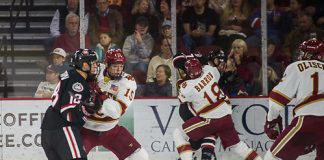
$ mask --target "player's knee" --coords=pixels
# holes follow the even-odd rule
[[[129,160],[149,160],[149,156],[146,150],[142,148],[140,148],[134,152],[129,158]]]
[[[271,152],[272,151],[268,150],[265,155],[264,158],[264,160],[280,160],[280,159],[275,157]]]

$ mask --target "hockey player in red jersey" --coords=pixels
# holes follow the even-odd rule
[[[275,139],[275,142],[267,152],[264,158],[266,160],[275,160],[279,159],[288,160],[296,160],[299,156],[311,151],[312,146],[315,146],[317,153],[316,160],[324,160],[324,131],[323,129],[324,119],[324,60],[323,43],[315,39],[311,39],[303,42],[299,47],[299,60],[287,66],[282,79],[276,87],[274,87],[269,96],[269,110],[267,116],[266,123],[264,127],[266,133],[270,139]],[[282,131],[282,120],[279,114],[294,97],[296,99],[293,111],[294,118],[291,123]]]
[[[205,137],[197,141],[189,140],[191,146],[194,152],[201,148],[201,160],[216,160],[217,158],[216,159],[215,149],[216,137],[212,135]],[[186,63],[187,58],[191,57],[191,58],[195,57],[200,61],[202,65],[207,65],[208,63],[208,59],[204,57],[198,52],[194,54],[188,55],[183,54],[185,53],[178,52],[173,58],[173,66],[178,69],[179,73],[180,73],[185,70],[184,67],[185,61]],[[181,103],[179,106],[179,114],[182,120],[186,121],[195,116],[193,112],[188,108],[189,103]],[[180,75],[181,79],[177,81],[177,87],[179,88],[181,83],[185,80],[187,79],[185,74]]]
[[[96,110],[94,104],[98,102],[91,95],[87,79],[96,73],[97,67],[97,58],[96,53],[88,49],[79,49],[74,54],[71,61],[74,69],[70,71],[67,71],[61,74],[61,79],[52,96],[52,105],[47,110],[43,119],[41,127],[41,143],[46,155],[49,160],[86,160],[87,158],[85,151],[83,149],[83,145],[80,131],[86,120],[85,115],[89,115],[91,112]]]
[[[259,160],[261,159],[256,152],[249,148],[244,142],[240,141],[237,133],[234,127],[234,124],[231,117],[232,110],[228,98],[218,86],[218,81],[220,77],[220,74],[216,68],[208,65],[202,66],[197,58],[188,58],[184,65],[184,73],[187,75],[188,79],[182,82],[180,85],[178,97],[181,103],[189,103],[189,108],[195,115],[183,123],[181,127],[174,130],[173,135],[177,150],[182,160],[192,160],[192,149],[190,143],[187,141],[190,139],[196,141],[208,136],[213,135],[220,138],[223,146],[226,148],[228,147],[235,153],[243,159],[252,160]]]
[[[97,92],[101,92],[101,97],[103,100],[103,104],[100,110],[94,114],[87,117],[88,120],[84,126],[82,132],[84,147],[87,154],[94,146],[102,146],[110,150],[121,160],[127,159],[132,160],[148,160],[148,154],[145,150],[129,132],[127,129],[122,126],[118,125],[119,119],[126,111],[127,109],[132,103],[134,99],[137,86],[133,76],[124,72],[123,71],[126,60],[125,57],[120,49],[110,49],[106,54],[105,62],[107,66],[101,65],[100,73],[97,78],[97,85],[98,83]]]

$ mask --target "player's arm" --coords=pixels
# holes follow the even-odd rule
[[[99,112],[103,113],[103,114],[115,119],[117,119],[121,117],[125,112],[128,107],[130,106],[134,99],[135,95],[136,87],[136,83],[134,79],[131,75],[127,75],[129,76],[126,81],[125,79],[122,81],[126,82],[122,84],[119,89],[115,99],[106,99],[103,103],[103,105],[100,111]]]
[[[291,100],[296,94],[299,82],[298,73],[297,69],[296,69],[294,64],[290,64],[286,69],[283,77],[277,86],[274,87],[269,96],[269,109],[267,117],[267,121],[271,121],[275,119],[279,116],[280,111],[284,109],[284,108]]]
[[[76,104],[72,103],[74,104],[69,104],[62,106],[60,111],[62,116],[66,121],[71,123],[74,124],[78,125],[82,125],[84,124],[86,120],[85,116],[84,116],[86,112],[85,107],[80,104]]]

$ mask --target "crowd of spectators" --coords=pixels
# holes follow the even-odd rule
[[[134,75],[141,88],[137,96],[151,95],[156,96],[171,96],[171,84],[170,77],[174,71],[172,64],[172,58],[174,54],[171,49],[172,42],[171,11],[171,0],[119,0],[115,1],[105,0],[86,0],[86,10],[84,31],[85,37],[85,46],[96,51],[100,62],[104,61],[106,51],[111,48],[121,48],[127,59],[125,71]],[[260,1],[250,0],[177,0],[177,28],[173,31],[177,33],[177,52],[188,54],[198,51],[207,58],[211,50],[219,49],[223,51],[226,58],[224,62],[227,66],[226,70],[221,71],[225,82],[222,87],[230,96],[247,95],[256,96],[262,94],[261,61],[261,6]],[[305,40],[312,38],[323,40],[324,34],[324,1],[308,0],[266,0],[267,5],[268,61],[268,87],[270,91],[281,77],[286,66],[296,60],[298,45]],[[66,0],[66,6],[57,10],[53,16],[50,30],[52,37],[45,45],[52,51],[53,62],[57,59],[67,59],[71,53],[80,47],[79,39],[80,33],[80,20],[78,10],[78,0]],[[53,49],[62,49],[65,54],[53,54]],[[48,47],[49,43],[53,46]]]

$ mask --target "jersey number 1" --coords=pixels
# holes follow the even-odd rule
[[[317,95],[318,91],[318,84],[319,86],[318,81],[318,72],[315,72],[315,73],[311,75],[311,77],[313,80],[313,95]]]

